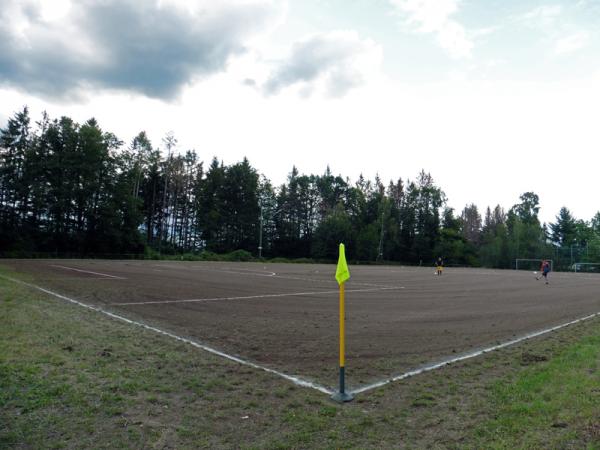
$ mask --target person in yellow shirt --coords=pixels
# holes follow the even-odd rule
[[[436,272],[438,276],[441,276],[443,272],[443,259],[440,257],[438,257],[436,261],[436,268],[437,266]]]

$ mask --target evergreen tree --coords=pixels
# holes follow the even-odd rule
[[[454,218],[454,212],[452,208],[445,208],[442,217],[442,224],[440,232],[440,239],[435,251],[435,254],[443,258],[446,263],[451,264],[466,265],[475,266],[479,265],[477,254],[477,248],[473,242],[469,241],[466,237],[463,229],[464,223],[463,218]]]
[[[556,217],[556,222],[549,225],[551,232],[551,241],[559,247],[571,245],[576,238],[576,222],[570,212],[566,207],[562,207]]]
[[[29,196],[30,184],[26,172],[26,160],[31,144],[29,111],[26,107],[9,119],[5,129],[0,130],[0,243],[4,248],[15,245],[11,240],[18,236],[22,222],[26,219],[29,205]]]
[[[528,258],[532,259],[545,258],[551,256],[551,249],[546,245],[544,232],[538,218],[539,206],[539,198],[534,192],[526,192],[520,196],[521,203],[514,205],[509,212],[507,218],[507,224],[509,240],[509,253],[511,262],[518,258]]]
[[[414,257],[414,261],[433,261],[434,257],[434,248],[438,241],[439,236],[440,216],[439,210],[445,201],[443,192],[437,187],[436,187],[430,174],[421,171],[417,180],[416,190],[415,209],[415,219],[416,219],[412,249]]]
[[[506,268],[511,267],[508,244],[508,229],[506,223],[507,217],[503,209],[498,204],[492,212],[488,206],[482,232],[482,242],[479,251],[479,256],[480,264],[487,267]]]
[[[228,252],[240,249],[251,251],[257,248],[258,222],[260,210],[258,202],[258,183],[259,177],[255,169],[253,169],[246,158],[241,162],[225,168],[223,180],[218,197],[222,203],[221,212],[222,225],[221,236],[221,251]]]
[[[352,237],[352,225],[349,217],[342,203],[338,203],[330,215],[322,221],[317,229],[312,251],[314,257],[321,259],[327,259],[332,261],[337,259],[339,244],[344,243],[348,249],[347,256],[350,260],[355,258],[354,247],[355,249],[354,241]]]
[[[221,200],[222,194],[221,188],[224,182],[225,174],[225,167],[214,157],[206,173],[198,198],[198,224],[202,238],[208,250],[218,252],[224,250],[223,239],[223,210],[224,206]]]
[[[339,242],[345,242],[351,259],[374,261],[381,258],[415,264],[428,263],[440,255],[450,263],[510,268],[515,258],[539,258],[553,256],[559,267],[573,261],[594,261],[600,259],[600,212],[589,222],[575,219],[565,206],[560,210],[555,223],[541,225],[539,219],[539,197],[529,191],[506,213],[500,205],[486,210],[484,220],[474,204],[467,205],[458,217],[445,204],[445,195],[429,174],[422,170],[414,181],[398,179],[385,187],[377,174],[372,182],[361,174],[355,184],[340,175],[334,176],[329,166],[322,175],[300,174],[294,165],[285,183],[276,188],[245,159],[227,166],[214,157],[206,171],[196,152],[191,150],[175,156],[176,140],[171,133],[164,140],[166,155],[154,148],[145,132],[140,132],[126,149],[116,136],[102,130],[96,120],[91,119],[81,125],[66,117],[52,119],[46,114],[33,127],[26,107],[9,119],[6,127],[0,131],[0,247],[3,251],[72,253],[81,255],[140,252],[149,247],[165,252],[200,251],[228,252],[241,249],[256,253],[261,237],[264,256],[336,258]]]
[[[472,244],[476,246],[480,245],[482,224],[482,220],[477,207],[475,204],[471,204],[464,207],[460,217],[462,233],[463,237]]]

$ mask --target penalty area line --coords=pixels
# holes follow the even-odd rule
[[[252,362],[223,352],[219,350],[188,338],[183,337],[161,329],[111,312],[95,306],[90,305],[49,290],[39,286],[6,276],[0,274],[0,277],[18,284],[21,284],[87,309],[100,313],[112,318],[156,333],[190,345],[194,347],[228,360],[281,377],[299,386],[314,389],[325,394],[332,395],[332,390],[311,381],[260,365]]]
[[[265,294],[245,296],[223,297],[192,299],[170,300],[163,300],[140,302],[111,303],[112,306],[128,306],[141,305],[164,304],[189,303],[211,302],[216,301],[239,300],[285,297],[292,296],[301,296],[316,295],[335,294],[339,293],[339,290],[330,290],[326,291],[297,292],[293,293]],[[369,292],[374,292],[386,290],[391,290],[404,289],[404,287],[382,287],[380,288],[358,289],[349,289],[345,291],[346,293]]]
[[[87,273],[97,275],[104,277],[115,279],[125,279],[125,278],[117,276],[101,273],[85,270],[70,267],[59,265],[49,265],[52,267],[62,268],[63,269],[75,271],[83,273]]]
[[[438,369],[451,364],[473,358],[504,348],[509,347],[522,342],[566,327],[572,325],[600,316],[600,311],[593,314],[570,321],[553,327],[530,333],[524,335],[506,342],[479,350],[467,353],[460,356],[448,358],[438,362],[423,366],[400,375],[395,376],[384,380],[360,387],[350,391],[353,394],[357,394],[381,387],[388,384]]]
[[[208,268],[202,267],[193,266],[189,267],[182,267],[185,269],[190,270],[211,271],[221,273],[228,273],[245,276],[273,277],[277,275],[276,272],[267,271],[263,272],[252,271],[247,269],[232,270],[228,268],[220,269]],[[170,265],[161,264],[159,265],[154,265],[157,267],[162,267],[172,269],[180,269],[182,268]]]

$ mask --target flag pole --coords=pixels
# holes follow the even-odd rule
[[[350,276],[345,257],[345,253],[344,244],[340,244],[338,265],[336,272],[336,278],[338,282],[340,290],[339,299],[339,378],[339,391],[333,394],[331,398],[335,401],[342,403],[353,400],[353,395],[345,391],[345,282]]]

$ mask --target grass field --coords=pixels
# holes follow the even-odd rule
[[[429,447],[472,448],[547,447],[599,448],[600,437],[598,405],[600,400],[600,322],[594,318],[501,350],[359,394],[353,403],[337,406],[322,392],[297,386],[276,375],[227,360],[143,328],[136,327],[7,280],[0,279],[0,446],[23,448],[55,447],[244,448],[418,448]],[[73,287],[74,277],[56,278],[57,272],[16,272],[14,265],[0,273],[38,283],[45,280],[55,290],[58,282]],[[100,283],[119,283],[119,279],[83,279],[77,274],[78,288],[92,304],[107,306],[98,294]],[[124,311],[139,319],[140,313],[122,307]],[[125,273],[98,271],[117,277]],[[175,322],[172,331],[183,331]],[[309,368],[307,375],[320,374]],[[112,291],[122,296],[125,290]]]

